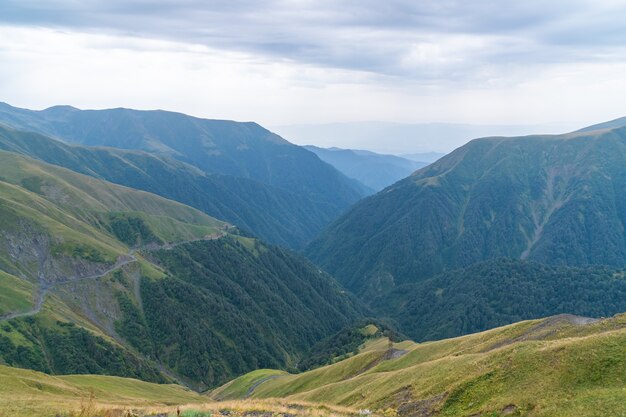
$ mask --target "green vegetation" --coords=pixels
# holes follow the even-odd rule
[[[51,322],[50,318],[28,317],[21,319],[16,319],[4,324],[0,331],[0,355],[6,364],[56,374],[105,374],[139,378],[147,381],[162,382],[167,381],[154,366],[136,357],[122,347],[70,322]]]
[[[236,379],[202,397],[174,385],[157,385],[130,379],[91,375],[55,377],[35,372],[0,366],[0,376],[5,383],[0,385],[0,412],[9,415],[35,414],[45,416],[63,415],[74,410],[120,410],[124,407],[144,409],[144,413],[174,413],[178,403],[184,415],[229,415],[233,416],[270,415],[355,415],[357,409],[370,409],[373,416],[408,416],[417,414],[437,416],[502,416],[507,415],[548,417],[623,415],[626,411],[622,392],[626,383],[626,315],[595,321],[575,316],[562,315],[540,320],[526,321],[480,333],[440,341],[417,344],[410,342],[393,343],[387,338],[369,339],[356,355],[336,363],[299,374],[292,374],[266,369],[255,371]]]
[[[559,266],[548,266],[533,262],[499,259],[477,263],[466,268],[450,271],[416,283],[399,286],[373,300],[372,305],[379,314],[392,318],[398,323],[403,332],[415,340],[434,340],[477,332],[526,319],[533,319],[563,313],[568,313],[591,317],[607,317],[626,310],[626,281],[624,271],[608,267],[592,266],[579,268]]]
[[[107,376],[87,375],[52,376],[38,372],[8,367],[0,365],[0,416],[22,417],[90,417],[139,415],[140,416],[163,416],[176,417],[178,409],[183,417],[206,417],[224,415],[235,417],[252,417],[256,416],[273,417],[295,416],[312,417],[347,417],[356,415],[356,410],[337,406],[278,400],[254,400],[217,402],[209,401],[207,397],[173,384],[154,384],[132,379]]]
[[[53,417],[57,415],[67,416],[69,412],[87,409],[91,397],[96,399],[98,408],[116,408],[120,410],[129,407],[133,408],[162,406],[170,404],[199,403],[204,401],[200,395],[176,385],[155,384],[132,379],[107,376],[87,375],[52,376],[39,372],[8,367],[0,365],[0,416],[30,416]]]
[[[388,337],[396,342],[402,338],[387,325],[378,320],[368,320],[360,323],[343,329],[337,333],[319,342],[312,347],[306,355],[304,359],[298,365],[299,371],[304,371],[321,366],[342,360],[357,353],[359,349],[367,340],[382,337]]]
[[[349,298],[324,274],[297,256],[281,249],[256,243],[252,250],[242,244],[235,238],[226,237],[219,240],[184,244],[173,249],[153,252],[151,256],[168,272],[169,278],[160,280],[142,280],[141,295],[144,316],[136,321],[136,328],[147,326],[150,338],[135,342],[135,346],[155,346],[155,355],[179,374],[210,387],[226,382],[230,378],[258,368],[285,368],[294,365],[317,341],[337,331],[359,317],[360,313]]]
[[[29,282],[6,273],[0,270],[0,317],[12,312],[20,312],[29,310],[33,305],[35,295],[34,286]]]
[[[181,417],[211,417],[212,413],[211,412],[207,412],[190,409],[186,410],[181,411]]]
[[[626,354],[623,349],[626,338],[626,318],[622,316],[593,322],[574,316],[557,316],[543,320],[529,321],[459,338],[413,345],[406,343],[392,345],[393,349],[402,353],[398,356],[390,355],[390,345],[386,339],[368,342],[362,353],[340,362],[300,374],[284,376],[261,383],[251,395],[255,398],[281,397],[288,401],[308,401],[378,410],[382,414],[387,413],[409,415],[419,410],[426,415],[457,416],[477,415],[588,416],[620,415],[626,412],[626,405],[620,401],[626,381]],[[213,392],[224,396],[232,383]]]
[[[141,246],[153,243],[156,244],[160,244],[164,242],[156,236],[145,222],[140,216],[123,213],[112,213],[108,216],[110,217],[110,226],[113,233],[119,240],[130,247]]]
[[[246,398],[251,395],[255,387],[270,379],[288,374],[285,371],[269,369],[258,369],[235,379],[211,392],[211,397],[221,401],[224,400],[242,398]]]
[[[308,247],[307,255],[373,308],[378,316],[390,316],[400,323],[399,330],[418,340],[455,336],[513,322],[562,312],[598,316],[611,315],[626,309],[622,301],[623,281],[611,278],[611,274],[626,267],[626,192],[626,128],[622,125],[612,129],[548,136],[477,139],[379,193],[358,203]],[[554,266],[558,269],[499,260],[503,258]],[[481,266],[475,266],[478,262],[495,261]],[[585,268],[568,270],[563,267]]]

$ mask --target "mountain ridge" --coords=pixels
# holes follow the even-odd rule
[[[280,229],[288,236],[293,228],[298,236],[290,236],[280,240],[278,230],[264,230],[262,236],[298,250],[328,223],[367,192],[364,186],[357,181],[348,178],[307,150],[292,144],[254,122],[238,122],[203,119],[166,111],[138,111],[127,109],[97,110],[76,110],[62,106],[40,111],[33,111],[4,105],[0,110],[0,122],[16,129],[53,137],[66,143],[131,150],[143,150],[158,156],[178,160],[199,169],[209,175],[221,175],[226,184],[219,180],[213,187],[227,187],[238,182],[230,194],[232,210],[237,208],[235,200],[246,200],[248,223],[268,220],[251,219],[255,199],[260,197],[262,205],[271,200],[275,208],[280,205],[285,206],[272,220],[271,228]],[[307,223],[306,216],[298,215],[298,221],[303,227],[290,222],[280,224],[280,220],[292,207],[295,212],[305,212],[310,208],[315,212],[313,221]],[[259,189],[253,199],[246,194],[255,184],[262,184]],[[267,217],[270,210],[265,210],[265,214],[257,217]],[[248,180],[243,184],[241,179]]]

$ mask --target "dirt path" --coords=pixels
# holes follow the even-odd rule
[[[133,254],[135,250],[131,250],[127,255],[123,255],[119,257],[115,264],[100,274],[72,279],[68,279],[49,283],[44,280],[43,277],[40,277],[39,288],[35,305],[33,309],[25,312],[16,312],[0,317],[0,322],[9,320],[20,317],[32,316],[40,312],[48,292],[57,285],[72,282],[97,279],[105,276],[108,274],[129,264],[138,260]]]
[[[259,380],[252,385],[248,390],[244,398],[247,398],[251,396],[258,386],[270,380],[272,380],[283,376],[285,375],[270,375],[272,376],[265,377]]]
[[[86,280],[92,280],[101,278],[129,264],[138,261],[134,254],[138,250],[143,248],[138,249],[131,249],[127,254],[119,256],[117,262],[102,273],[90,276],[63,280],[52,283],[46,282],[43,276],[39,278],[39,288],[35,305],[31,310],[24,312],[13,312],[0,317],[0,322],[9,320],[20,317],[25,317],[35,315],[41,311],[47,293],[57,285]],[[176,247],[188,243],[209,240],[218,240],[228,234],[224,231],[200,238],[173,243],[168,243],[161,245],[157,245],[144,248],[150,250],[160,250],[158,249],[170,250]]]

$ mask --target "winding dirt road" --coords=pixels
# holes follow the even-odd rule
[[[57,285],[62,284],[86,280],[92,280],[101,278],[129,264],[138,261],[134,254],[138,250],[142,250],[141,249],[132,249],[126,254],[119,257],[115,264],[100,274],[84,277],[63,280],[52,283],[46,282],[43,276],[39,278],[39,288],[35,305],[32,309],[25,312],[13,312],[0,317],[0,322],[9,320],[20,317],[32,316],[40,312],[48,292]],[[210,235],[200,238],[154,246],[144,248],[148,250],[160,250],[158,249],[170,250],[178,246],[188,243],[210,240],[216,240],[228,235],[223,230],[222,232]]]

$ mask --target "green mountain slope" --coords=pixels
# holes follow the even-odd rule
[[[358,203],[309,246],[307,254],[316,262],[357,293],[385,291],[395,286],[419,281],[444,271],[469,265],[479,261],[503,257],[532,260],[543,263],[576,266],[599,264],[623,267],[626,263],[626,168],[626,127],[575,133],[564,135],[477,139],[379,193]]]
[[[177,113],[161,111],[138,111],[127,109],[117,109],[94,111],[83,111],[67,106],[59,106],[40,111],[22,109],[0,104],[0,122],[24,130],[33,131],[57,138],[66,142],[94,146],[105,146],[126,149],[145,150],[155,154],[166,155],[190,164],[207,173],[218,174],[250,179],[282,190],[308,200],[312,206],[334,218],[365,194],[361,185],[346,177],[331,166],[323,162],[314,154],[301,147],[292,144],[255,123],[240,123],[229,121],[200,119]]]
[[[386,338],[368,342],[356,356],[331,365],[296,375],[275,375],[259,383],[253,374],[244,376],[214,391],[210,396],[225,398],[283,398],[287,401],[309,401],[369,409],[384,415],[415,416],[492,416],[508,415],[531,416],[599,416],[624,414],[623,390],[626,383],[626,357],[623,346],[626,341],[626,321],[623,315],[609,319],[595,320],[574,316],[561,315],[541,320],[527,321],[468,336],[420,344],[406,342],[391,344]]]
[[[375,191],[379,191],[388,186],[408,176],[418,169],[429,164],[425,162],[419,162],[392,155],[378,154],[370,151],[334,148],[322,148],[314,146],[305,146],[305,148],[313,152],[324,161],[332,165],[348,177],[356,179],[368,187]]]
[[[298,249],[338,215],[334,207],[251,179],[217,174],[207,174],[192,166],[167,156],[160,156],[141,151],[132,151],[109,148],[69,145],[39,134],[20,131],[0,125],[0,149],[19,153],[87,175],[157,194],[189,205],[217,218],[225,220],[270,242]]]
[[[235,230],[193,208],[147,193],[133,190],[7,152],[0,152],[0,303],[0,362],[57,374],[103,374],[133,377],[155,382],[180,381],[197,388],[211,386],[260,366],[287,367],[294,364],[313,344],[361,316],[359,310],[330,277],[299,256],[240,235]]]

